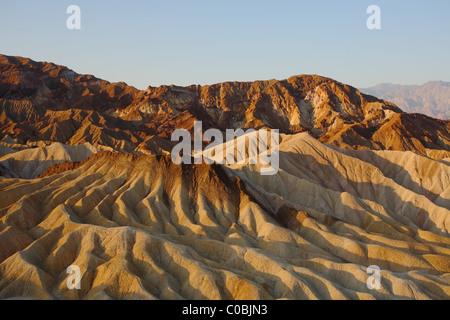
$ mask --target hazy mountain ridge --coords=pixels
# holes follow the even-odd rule
[[[422,113],[432,117],[446,120],[450,119],[450,82],[436,81],[431,81],[421,86],[415,85],[381,84],[365,89],[361,89],[362,92],[373,95],[382,99],[393,102],[405,111],[411,113]]]

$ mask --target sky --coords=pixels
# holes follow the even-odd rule
[[[146,0],[117,1],[113,0],[13,0],[0,0],[0,53],[62,64],[81,74],[91,74],[112,82],[122,81],[143,90],[149,86],[170,85],[212,84],[227,81],[249,81],[287,78],[294,75],[315,74],[330,77],[359,88],[369,87],[380,83],[421,84],[434,80],[450,81],[450,0],[340,0],[166,0],[162,1]],[[71,5],[78,5],[81,10],[81,30],[69,30],[66,25],[67,9]],[[381,10],[381,30],[368,30],[366,22],[368,18],[367,9],[370,5],[378,5]]]

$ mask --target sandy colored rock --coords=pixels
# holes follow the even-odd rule
[[[0,179],[0,244],[0,298],[23,297],[45,299],[448,299],[450,295],[449,183],[450,168],[447,164],[411,153],[384,151],[343,151],[324,145],[305,133],[293,136],[283,136],[280,148],[280,172],[274,176],[258,175],[258,166],[174,165],[168,156],[139,156],[104,152],[96,154],[77,165],[36,180]],[[82,272],[81,291],[69,291],[66,285],[66,268],[77,264]],[[378,265],[382,271],[381,289],[373,292],[366,287],[369,265]]]

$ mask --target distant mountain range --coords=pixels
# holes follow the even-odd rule
[[[360,89],[363,92],[394,103],[405,111],[411,113],[421,113],[429,116],[446,120],[446,119],[450,119],[450,82],[436,81],[432,81],[420,86],[414,85],[380,84],[370,88]]]

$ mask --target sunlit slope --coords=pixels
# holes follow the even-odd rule
[[[450,231],[449,191],[450,167],[446,164],[407,152],[341,151],[325,145],[305,134],[283,136],[280,146],[280,172],[273,176],[262,176],[257,165],[222,166],[216,165],[174,165],[169,156],[140,156],[106,153],[98,153],[72,169],[34,180],[0,179],[0,298],[25,297],[44,299],[374,299],[448,299],[450,295]],[[68,290],[66,268],[72,265],[78,265],[82,272],[81,290]],[[377,265],[382,269],[381,290],[368,290],[366,283],[369,276],[366,272],[369,265]]]
[[[28,179],[35,178],[43,173],[49,168],[56,164],[66,162],[75,162],[82,161],[94,154],[98,152],[97,148],[93,147],[89,142],[82,145],[66,145],[59,143],[54,143],[48,146],[27,149],[19,151],[12,150],[7,154],[0,158],[0,173],[3,177],[24,178]]]

